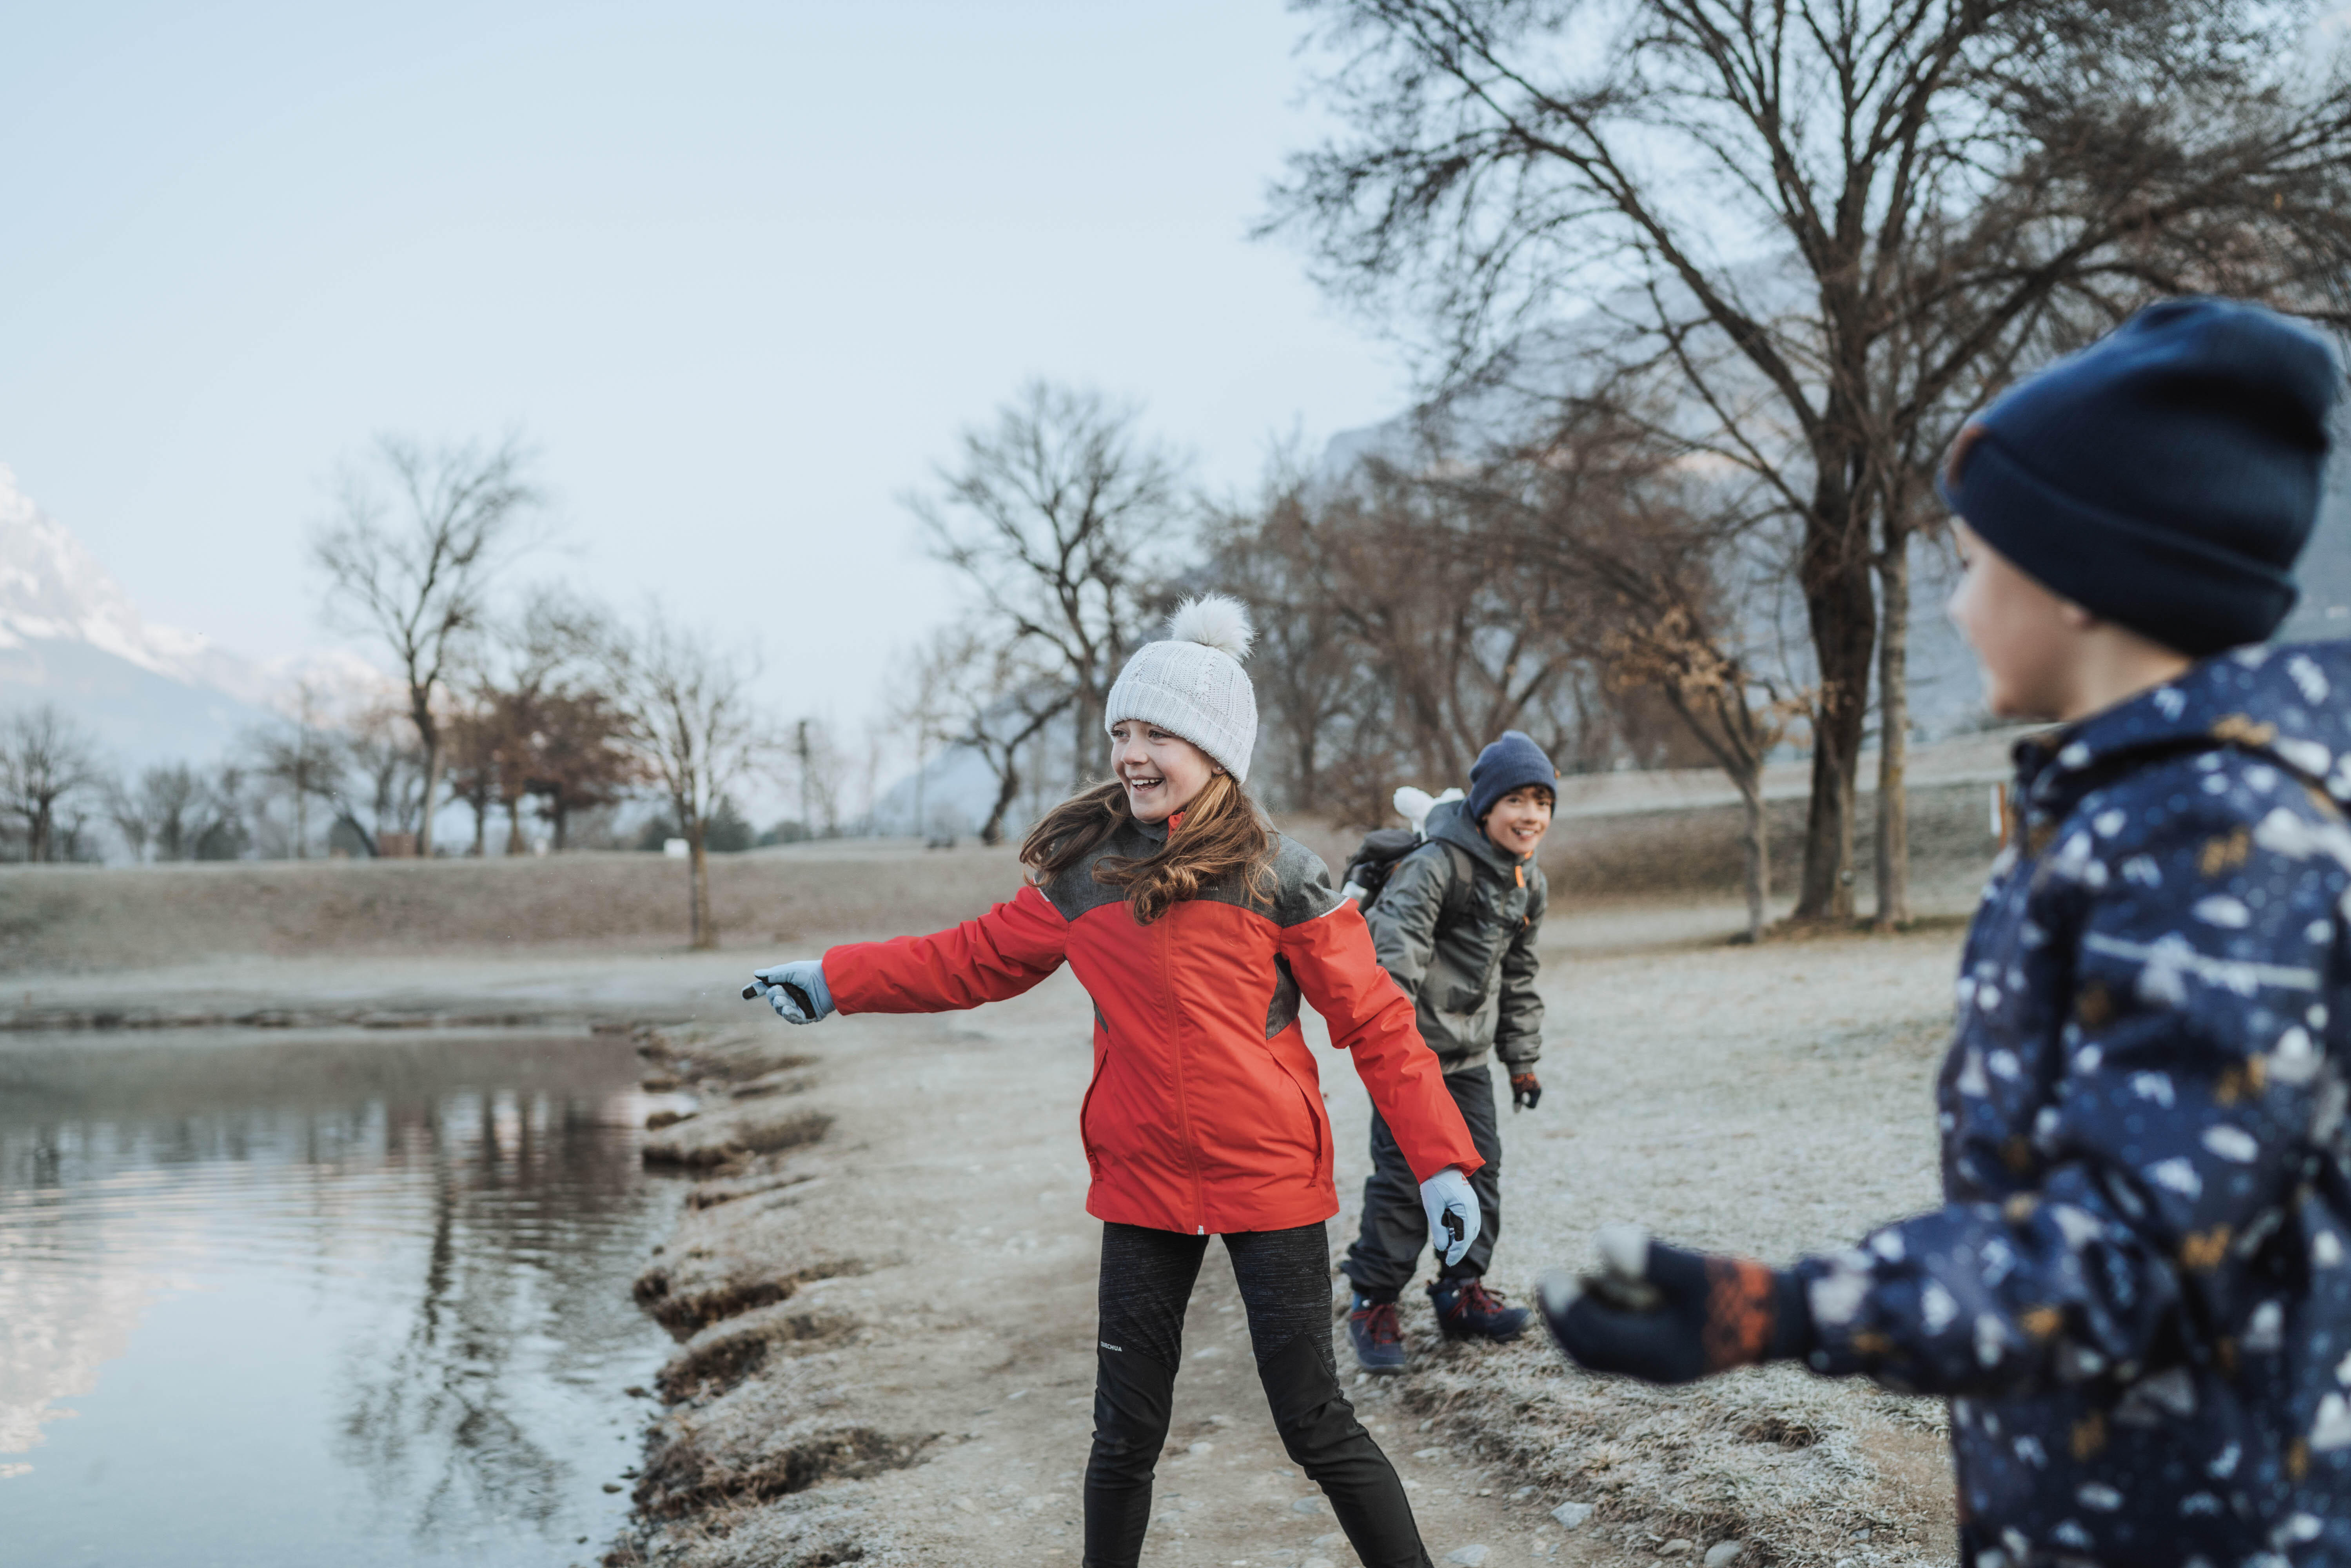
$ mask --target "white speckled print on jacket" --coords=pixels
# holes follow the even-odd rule
[[[2351,877],[2351,645],[2254,649],[2201,663],[2180,679],[2020,751],[2018,838],[1998,862],[1963,952],[1955,1035],[1938,1085],[1946,1207],[1881,1229],[1850,1253],[1800,1264],[1821,1333],[1816,1368],[1951,1396],[1963,1545],[1975,1568],[2083,1561],[2265,1568],[2351,1562],[2351,1163],[2346,1163],[2343,1062],[2351,1019],[2344,900]]]

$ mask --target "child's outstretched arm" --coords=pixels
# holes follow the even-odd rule
[[[2124,822],[2104,841],[2084,828],[2053,849],[2032,912],[2033,925],[2071,950],[2069,993],[2053,1011],[2057,1080],[2051,1090],[2020,1081],[2021,1062],[1994,1041],[1965,1048],[1954,1083],[1959,1107],[1953,1158],[1963,1177],[2003,1201],[1948,1207],[1881,1229],[1853,1252],[1801,1264],[1819,1340],[1813,1359],[1823,1371],[1863,1371],[1924,1389],[1991,1392],[2110,1374],[2126,1379],[2168,1354],[2202,1360],[2229,1354],[2222,1342],[2267,1334],[2252,1263],[2284,1220],[2339,1077],[2324,1047],[2345,1020],[2329,1020],[2322,998],[2339,940],[2330,889],[2340,891],[2344,831],[2297,800],[2256,826],[2192,805],[2147,830]],[[2005,994],[2011,973],[1963,975],[1959,1004],[1988,1014],[2035,1001]],[[2028,1136],[1991,1137],[2045,1095]]]
[[[1287,928],[1279,946],[1305,998],[1329,1025],[1332,1046],[1349,1051],[1374,1105],[1389,1126],[1416,1179],[1426,1182],[1448,1166],[1468,1173],[1483,1166],[1433,1052],[1420,1037],[1412,1003],[1377,963],[1363,915],[1352,902],[1331,892],[1325,876],[1312,894],[1314,900],[1330,905],[1329,913]]]
[[[821,976],[834,1007],[843,1013],[908,1013],[962,1009],[1020,995],[1053,973],[1065,960],[1068,923],[1037,888],[1031,885],[973,920],[933,935],[834,946],[821,959]]]
[[[2199,796],[2152,826],[2116,811],[2056,845],[2036,876],[2021,952],[1988,959],[1960,979],[1960,1007],[1986,1016],[1962,1030],[1949,1155],[1962,1184],[1992,1198],[1943,1207],[1879,1229],[1855,1249],[1779,1272],[1717,1258],[1611,1294],[1553,1288],[1562,1344],[1586,1364],[1656,1376],[1667,1368],[1654,1318],[1677,1315],[1708,1354],[1677,1346],[1684,1376],[1770,1356],[1802,1354],[1821,1372],[1869,1374],[1901,1388],[1956,1394],[2003,1394],[2105,1375],[2126,1381],[2181,1358],[2202,1362],[2272,1349],[2283,1320],[2253,1266],[2289,1218],[2294,1193],[2341,1111],[2340,1076],[2325,1045],[2344,1037],[2321,998],[2338,961],[2335,909],[2351,836],[2298,800],[2250,826]]]

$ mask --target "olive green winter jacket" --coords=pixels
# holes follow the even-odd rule
[[[1415,1002],[1420,1033],[1447,1072],[1482,1065],[1489,1050],[1512,1071],[1530,1068],[1541,1055],[1543,1006],[1535,989],[1535,946],[1546,904],[1546,883],[1538,866],[1520,863],[1491,842],[1458,800],[1437,806],[1425,823],[1426,841],[1396,863],[1366,915],[1380,964]]]

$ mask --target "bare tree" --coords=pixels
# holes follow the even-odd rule
[[[340,790],[345,758],[338,739],[320,723],[320,702],[317,690],[308,682],[298,685],[295,712],[277,727],[256,733],[247,739],[256,775],[277,784],[289,797],[292,817],[292,846],[295,858],[308,858],[308,804],[313,798],[330,801]]]
[[[2314,3],[2219,6],[2195,0],[1799,0],[1761,7],[1734,1],[1312,0],[1340,65],[1322,85],[1350,131],[1297,161],[1276,213],[1313,235],[1333,285],[1365,297],[1398,297],[1441,325],[1446,377],[1510,365],[1504,350],[1562,302],[1587,305],[1586,340],[1611,364],[1656,368],[1680,390],[1676,432],[1768,484],[1802,534],[1795,564],[1817,675],[1813,786],[1800,915],[1847,915],[1857,763],[1877,634],[1873,572],[1907,560],[1907,527],[1890,464],[1940,445],[1951,420],[2006,374],[2158,294],[2221,291],[2335,315],[2351,247],[2351,76]]]
[[[1505,728],[1526,728],[1566,768],[1604,767],[1624,755],[1649,762],[1695,748],[1676,743],[1676,721],[1648,692],[1606,680],[1592,612],[1593,589],[1540,559],[1524,536],[1541,533],[1541,504],[1493,487],[1504,477],[1439,446],[1432,443],[1411,465],[1372,459],[1338,481],[1312,481],[1278,465],[1259,505],[1212,518],[1201,579],[1244,597],[1266,628],[1253,665],[1268,734],[1267,768],[1289,805],[1361,823],[1385,820],[1394,785],[1461,783],[1477,753]]]
[[[1811,696],[1772,672],[1753,643],[1758,618],[1745,601],[1767,579],[1774,558],[1766,524],[1775,512],[1768,492],[1657,437],[1640,411],[1588,402],[1573,407],[1540,441],[1494,455],[1480,468],[1432,481],[1492,517],[1514,577],[1554,584],[1545,601],[1561,619],[1552,629],[1561,643],[1596,668],[1614,691],[1655,693],[1738,790],[1745,813],[1745,886],[1750,941],[1761,939],[1771,894],[1770,846],[1762,774],[1771,753],[1811,709]]]
[[[1085,783],[1106,747],[1099,738],[1102,706],[1144,616],[1153,559],[1178,515],[1180,464],[1170,453],[1136,434],[1137,411],[1108,403],[1099,393],[1061,388],[1040,381],[1027,384],[999,413],[993,429],[966,431],[960,465],[937,472],[942,496],[909,495],[904,502],[922,522],[934,554],[970,580],[997,642],[1035,644],[1039,665],[1068,688],[1073,745],[1073,786]]]
[[[956,669],[953,660],[941,657],[942,640],[935,638],[932,643],[904,655],[896,663],[913,667],[914,680],[902,689],[902,699],[891,716],[891,727],[912,740],[914,758],[912,812],[914,837],[932,837],[925,809],[927,774],[935,748],[956,738]]]
[[[17,819],[23,837],[24,859],[37,862],[60,858],[60,814],[69,810],[78,798],[101,783],[94,746],[83,730],[53,705],[47,704],[11,714],[0,732],[0,809]]]
[[[371,858],[386,852],[386,834],[416,835],[424,793],[424,760],[422,749],[403,731],[413,728],[402,714],[379,707],[362,713],[345,736],[344,747],[349,765],[334,799],[336,821]],[[360,782],[351,788],[352,774]]]
[[[133,784],[117,783],[108,791],[108,813],[135,859],[144,859],[151,850],[156,862],[182,861],[192,857],[194,835],[191,826],[204,788],[195,771],[184,763],[146,768]]]
[[[791,725],[788,748],[798,789],[802,829],[810,837],[839,835],[841,797],[848,782],[851,765],[829,727],[821,718],[803,718]]]
[[[754,706],[752,685],[757,665],[747,657],[723,651],[705,636],[676,623],[653,605],[633,628],[614,627],[606,633],[603,653],[608,680],[629,744],[667,798],[680,833],[688,841],[690,939],[695,949],[716,947],[718,935],[709,902],[706,842],[710,826],[727,791],[775,752],[776,744]]]
[[[978,836],[990,846],[1001,842],[1007,819],[1021,790],[1020,757],[1075,701],[1073,689],[1034,659],[1027,646],[997,643],[968,623],[944,629],[935,635],[925,653],[923,680],[934,683],[945,699],[943,706],[956,716],[949,729],[953,743],[980,757],[998,780],[998,791]]]
[[[1251,674],[1272,737],[1286,805],[1292,810],[1315,811],[1324,808],[1325,768],[1336,757],[1345,719],[1366,705],[1368,682],[1360,650],[1350,641],[1344,585],[1334,577],[1328,502],[1303,468],[1286,454],[1277,454],[1254,507],[1228,507],[1212,516],[1207,532],[1206,571],[1210,580],[1250,606],[1257,634]]]
[[[207,778],[202,778],[193,805],[191,820],[190,858],[201,861],[226,861],[245,858],[254,842],[248,821],[250,780],[245,768],[233,760],[219,764]]]
[[[406,686],[408,712],[424,758],[418,828],[418,853],[431,855],[433,817],[444,765],[443,719],[437,706],[467,640],[482,628],[487,613],[486,595],[496,570],[522,542],[521,527],[542,497],[528,475],[531,455],[513,435],[491,449],[471,443],[429,449],[406,437],[381,436],[371,466],[349,465],[341,475],[335,517],[313,535],[313,559],[328,579],[331,609],[382,639]]]
[[[105,797],[106,812],[134,864],[147,861],[149,846],[155,837],[152,822],[140,802],[135,788],[117,779],[108,783]]]

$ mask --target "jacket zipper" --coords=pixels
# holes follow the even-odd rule
[[[1158,940],[1164,1003],[1176,1094],[1178,1134],[1191,1177],[1194,1195],[1195,1234],[1205,1235],[1205,1192],[1199,1170],[1197,1155],[1189,1127],[1188,1104],[1184,1083],[1184,1051],[1170,962],[1173,945],[1163,926]],[[1177,919],[1177,906],[1161,917],[1164,923]]]

